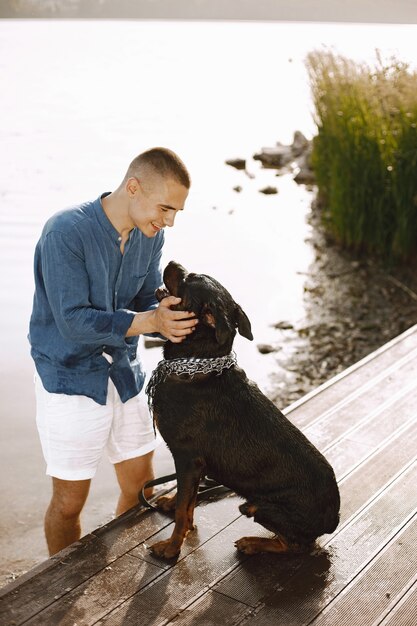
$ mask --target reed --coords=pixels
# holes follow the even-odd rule
[[[378,254],[389,260],[411,258],[417,250],[417,74],[395,59],[385,62],[378,56],[377,66],[372,68],[326,51],[314,51],[308,55],[306,62],[314,104],[318,133],[313,142],[312,164],[316,174],[320,198],[325,207],[326,225],[340,243],[357,251]]]

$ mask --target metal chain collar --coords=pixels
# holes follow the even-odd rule
[[[191,379],[197,374],[207,374],[215,372],[219,375],[226,369],[230,368],[237,364],[236,355],[232,351],[229,355],[213,358],[182,358],[162,360],[158,363],[146,387],[145,391],[148,396],[148,402],[150,410],[152,411],[154,398],[157,385],[165,381],[168,376],[172,374],[177,375],[187,374]]]

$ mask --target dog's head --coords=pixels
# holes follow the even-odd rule
[[[203,327],[214,329],[215,338],[219,346],[231,345],[237,329],[240,334],[249,340],[253,339],[250,321],[240,306],[235,302],[230,294],[218,281],[207,275],[202,274],[188,273],[186,268],[172,260],[165,268],[163,276],[166,289],[158,289],[156,294],[159,301],[166,296],[171,295],[181,298],[181,303],[173,308],[189,311],[194,313]]]

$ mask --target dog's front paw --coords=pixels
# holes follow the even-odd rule
[[[176,495],[172,496],[162,496],[157,499],[155,505],[156,503],[157,508],[165,512],[171,512],[175,511],[176,505]]]
[[[156,543],[151,546],[150,545],[150,549],[155,556],[167,559],[171,559],[179,555],[180,551],[176,546],[173,546],[170,540],[165,540]]]
[[[258,553],[259,549],[257,538],[253,537],[243,537],[236,541],[235,544],[236,548],[241,552],[248,555]]]

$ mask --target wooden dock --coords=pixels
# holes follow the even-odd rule
[[[417,330],[415,326],[288,408],[286,412],[333,464],[339,482],[342,501],[340,525],[335,532],[320,539],[320,548],[314,554],[291,557],[268,554],[247,557],[236,552],[234,541],[244,535],[270,536],[267,531],[239,514],[237,497],[232,494],[199,505],[196,510],[197,529],[188,536],[179,560],[169,564],[152,556],[146,545],[171,535],[172,519],[158,512],[133,509],[32,570],[0,591],[0,625],[7,626],[23,624],[45,626],[89,626],[95,624],[113,626],[174,624],[178,626],[228,624],[303,626],[417,626]]]

